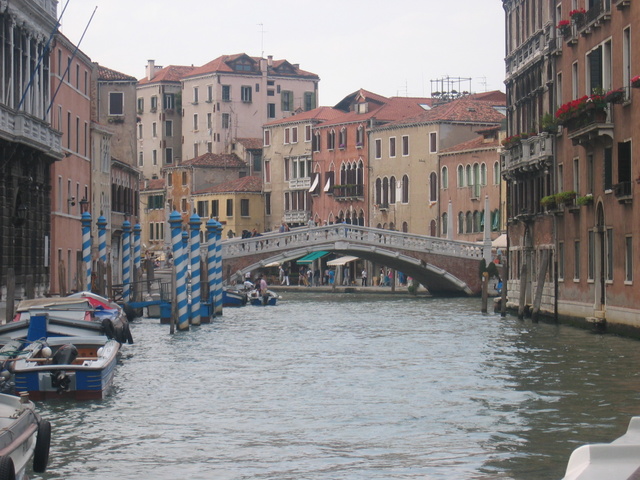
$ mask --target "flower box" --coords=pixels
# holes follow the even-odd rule
[[[604,100],[609,103],[620,103],[624,102],[625,98],[625,91],[622,87],[618,89],[612,90],[608,92],[604,95]]]
[[[593,195],[591,194],[587,194],[587,195],[579,197],[576,200],[576,205],[583,206],[592,205],[593,203]]]
[[[636,76],[631,79],[631,87],[634,88],[640,88],[640,75]]]
[[[568,20],[562,20],[558,23],[557,28],[563,37],[567,37],[571,35],[571,22]]]

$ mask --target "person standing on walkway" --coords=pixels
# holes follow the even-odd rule
[[[281,264],[279,267],[279,279],[280,285],[283,285],[284,283],[284,270]]]
[[[283,269],[283,282],[288,286],[290,285],[289,272],[289,271],[288,267],[284,266]]]
[[[361,274],[362,282],[362,286],[365,287],[367,286],[367,273],[366,269],[363,269]]]

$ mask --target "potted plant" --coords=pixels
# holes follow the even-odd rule
[[[540,125],[541,132],[546,132],[552,134],[557,133],[558,127],[558,122],[551,113],[547,113],[543,115],[541,120]]]
[[[543,207],[547,210],[552,210],[556,208],[557,204],[557,200],[555,195],[550,195],[542,198],[540,202]]]
[[[625,88],[618,88],[607,92],[604,96],[604,100],[609,103],[622,103],[625,99]]]
[[[581,26],[584,22],[584,20],[586,15],[586,11],[583,7],[578,9],[570,10],[569,15],[570,17],[572,22],[579,26]]]
[[[569,36],[571,32],[571,22],[568,20],[562,20],[558,22],[557,28],[562,36],[565,37]]]
[[[559,204],[571,205],[575,202],[574,201],[577,196],[577,192],[573,191],[564,191],[566,192],[561,192],[557,194],[556,195],[556,202]]]
[[[592,205],[593,203],[593,195],[591,194],[586,194],[588,195],[578,197],[576,200],[576,204],[580,206]]]

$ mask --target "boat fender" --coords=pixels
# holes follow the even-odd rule
[[[37,437],[34,451],[33,464],[33,470],[37,473],[44,473],[48,464],[50,447],[51,433],[51,423],[45,420],[40,420],[38,427]]]
[[[15,475],[15,469],[13,461],[10,456],[0,456],[0,480],[15,480],[16,476]]]
[[[50,358],[52,355],[52,351],[50,347],[45,345],[41,350],[42,357],[46,358]]]
[[[53,357],[53,364],[58,365],[63,365],[72,364],[78,355],[78,351],[74,344],[65,344],[60,347]]]

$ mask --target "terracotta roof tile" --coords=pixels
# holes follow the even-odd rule
[[[247,176],[238,179],[216,185],[194,192],[194,194],[221,193],[262,193],[262,180],[261,176]]]
[[[148,184],[145,188],[145,180],[141,180],[139,183],[139,189],[140,191],[147,190],[160,190],[164,188],[165,184],[165,180],[161,178],[155,178],[157,179],[152,179],[148,180]]]
[[[195,158],[183,162],[177,167],[184,166],[217,167],[220,168],[239,168],[246,167],[246,163],[235,154],[216,154],[208,152]]]
[[[478,137],[471,140],[466,141],[452,147],[445,149],[440,152],[442,154],[447,154],[458,153],[483,149],[497,149],[500,144],[497,137],[492,139],[486,140],[483,135],[479,135]]]
[[[193,70],[186,78],[194,77],[206,74],[215,73],[232,73],[248,75],[260,75],[259,66],[262,58],[258,57],[252,57],[244,53],[229,55],[223,55]],[[317,74],[305,71],[285,60],[273,60],[272,66],[268,67],[268,75],[284,75],[299,76],[313,78],[319,78]],[[238,72],[228,64],[240,58],[245,57],[257,65],[256,70],[249,72]],[[287,71],[290,66],[291,72]]]
[[[272,121],[266,124],[268,126],[283,124],[294,123],[310,120],[327,121],[337,119],[345,115],[344,111],[336,109],[332,107],[319,107],[314,109],[296,114],[286,118]]]
[[[263,145],[263,139],[259,138],[237,138],[234,140],[244,146],[244,148],[249,150],[262,149]]]
[[[98,65],[98,81],[120,81],[137,82],[136,78],[108,68]]]
[[[139,80],[139,84],[141,85],[165,82],[180,82],[181,79],[191,73],[196,67],[192,66],[188,66],[170,65],[155,72],[154,76],[150,81],[147,76]]]

